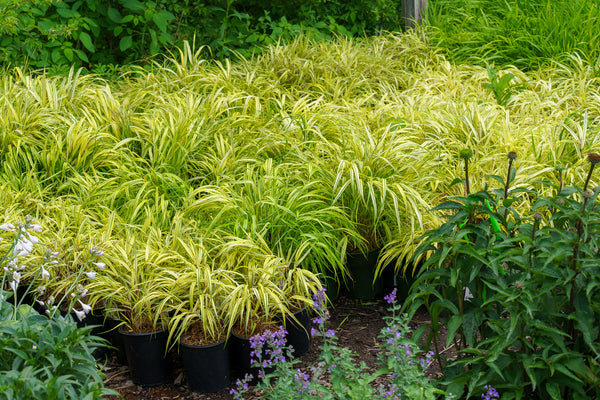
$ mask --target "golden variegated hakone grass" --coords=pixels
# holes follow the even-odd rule
[[[0,73],[0,207],[4,221],[19,221],[31,213],[45,229],[39,239],[61,255],[45,285],[48,298],[72,279],[84,250],[94,244],[107,250],[106,269],[90,282],[89,302],[105,308],[131,328],[140,323],[160,326],[177,304],[205,308],[215,335],[254,315],[272,315],[307,303],[318,288],[317,275],[347,279],[344,263],[347,250],[381,248],[380,267],[404,268],[400,261],[412,253],[423,230],[439,225],[442,216],[428,211],[442,199],[461,194],[461,185],[450,185],[454,178],[463,178],[459,152],[466,147],[474,151],[470,179],[474,190],[493,184],[495,175],[502,175],[507,152],[516,151],[519,172],[513,187],[537,187],[542,194],[550,192],[552,183],[583,181],[587,153],[600,151],[600,83],[592,66],[574,55],[567,63],[552,62],[538,71],[453,64],[428,44],[422,31],[357,40],[344,38],[319,43],[302,36],[285,46],[271,46],[256,58],[236,63],[206,61],[187,43],[167,63],[146,70],[135,67],[114,82],[73,70],[67,76],[52,76],[9,68]],[[194,291],[175,291],[198,280],[195,269],[224,287],[254,291],[255,305],[227,296],[215,304],[204,301],[216,287],[194,286]],[[527,195],[512,206],[531,208]],[[195,320],[184,318],[178,335]]]

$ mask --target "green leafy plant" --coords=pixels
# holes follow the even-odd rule
[[[59,315],[50,318],[40,315],[28,305],[21,305],[16,310],[15,319],[0,320],[0,389],[2,393],[0,397],[8,399],[17,398],[34,398],[57,399],[74,398],[99,399],[109,395],[118,395],[117,391],[106,389],[92,353],[96,348],[108,345],[103,339],[91,335],[92,326],[79,327],[68,314],[66,318]],[[0,314],[5,314],[5,309],[14,307],[5,301],[0,301]]]
[[[107,341],[91,335],[92,326],[79,327],[68,312],[63,317],[54,306],[47,309],[47,315],[42,315],[31,306],[39,297],[43,286],[37,287],[35,280],[38,276],[43,283],[50,277],[53,255],[49,254],[39,268],[30,268],[35,270],[34,279],[27,284],[21,281],[22,276],[33,258],[32,253],[39,240],[34,234],[42,231],[41,227],[29,215],[25,222],[14,225],[7,223],[0,225],[0,229],[14,234],[9,246],[0,261],[3,271],[0,291],[0,397],[8,399],[19,398],[38,398],[57,399],[73,398],[99,399],[109,395],[119,394],[115,391],[106,389],[92,353],[97,348],[107,346]],[[73,285],[73,296],[61,299],[68,303],[67,311],[81,299],[81,293],[75,293]],[[82,303],[83,309],[74,312],[81,321],[92,309],[88,305]],[[92,249],[91,259],[96,260],[101,253],[96,249]]]
[[[510,73],[505,73],[499,79],[495,67],[489,64],[486,68],[490,82],[484,84],[484,87],[492,91],[498,104],[502,106],[506,106],[510,104],[512,95],[522,87],[521,85],[514,84],[510,82],[516,77]]]
[[[505,180],[498,176],[494,176],[504,187],[494,191],[484,190],[448,200],[434,209],[450,212],[447,222],[425,234],[414,258],[425,258],[424,268],[413,286],[405,307],[410,310],[409,315],[422,306],[428,309],[432,322],[427,341],[434,346],[439,363],[444,369],[444,380],[449,392],[467,398],[482,395],[481,388],[490,385],[498,389],[504,399],[542,398],[563,399],[590,399],[598,397],[598,332],[598,291],[600,215],[597,200],[600,189],[589,190],[589,185],[595,165],[600,161],[600,156],[592,152],[588,156],[590,167],[583,187],[561,187],[557,195],[537,197],[535,191],[509,187],[515,176],[514,163],[517,154],[509,152],[509,170]],[[444,362],[438,343],[441,326],[448,328],[446,346],[454,345],[460,355],[456,360]],[[529,213],[520,212],[513,206],[523,198],[530,198],[534,205]]]

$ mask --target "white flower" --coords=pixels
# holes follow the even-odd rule
[[[104,270],[106,264],[101,262],[95,262],[91,263],[93,264],[101,270]]]
[[[464,300],[467,301],[468,301],[474,297],[472,293],[470,291],[468,287],[465,287],[464,294]]]
[[[15,226],[9,223],[5,223],[0,225],[0,229],[6,231],[15,231]]]
[[[48,279],[50,278],[50,274],[42,265],[42,271],[41,273],[42,279]]]
[[[83,299],[84,296],[85,298],[86,296],[88,292],[88,291],[89,290],[85,289],[81,291],[80,295]]]
[[[92,271],[88,272],[85,272],[86,275],[89,279],[93,280],[96,276],[96,272]]]
[[[21,274],[19,272],[15,271],[13,273],[13,280],[16,281],[17,284],[20,283]]]
[[[30,241],[34,244],[40,243],[39,242],[39,241],[38,237],[37,237],[33,235],[29,234],[29,232],[27,232],[28,237]]]
[[[74,308],[72,310],[76,315],[80,322],[81,321],[84,319],[85,319],[86,315],[84,311],[79,311]]]
[[[88,314],[92,309],[92,307],[87,304],[83,303],[80,299],[79,302],[81,304],[83,312],[86,314]]]
[[[26,256],[30,254],[33,249],[34,246],[32,242],[25,238],[21,236],[21,237],[15,246],[15,253],[17,253],[17,256]]]
[[[12,281],[9,284],[10,288],[15,292],[16,292],[18,286],[18,282]]]
[[[34,230],[36,232],[40,233],[42,232],[42,228],[41,225],[38,224],[34,224],[29,227]]]

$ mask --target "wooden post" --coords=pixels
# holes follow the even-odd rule
[[[402,0],[401,4],[402,10],[402,17],[405,28],[414,28],[416,25],[421,24],[422,18],[426,11],[427,4],[427,0]]]

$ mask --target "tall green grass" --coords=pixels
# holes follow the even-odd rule
[[[595,66],[597,76],[600,72],[600,4],[595,0],[432,0],[428,2],[427,31],[432,43],[443,49],[450,60],[460,63],[468,63],[482,65],[493,63],[502,66],[513,65],[524,70],[529,70],[550,64],[551,62],[568,60],[575,52],[588,63]]]

